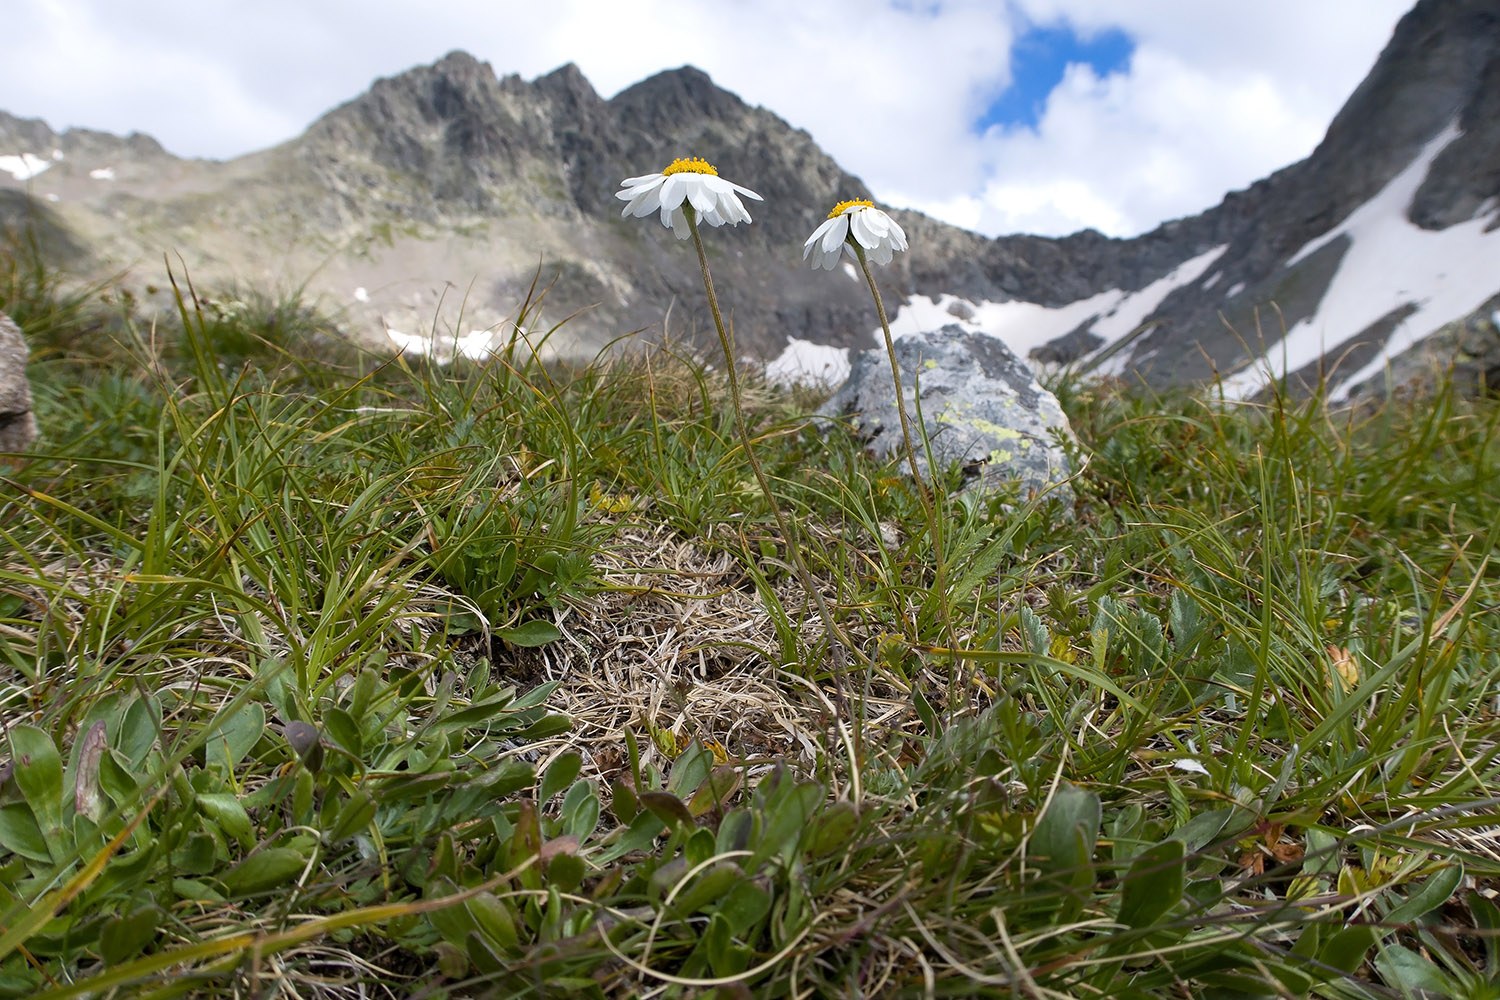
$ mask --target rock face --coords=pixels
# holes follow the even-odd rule
[[[28,351],[24,337],[19,327],[5,313],[0,313],[0,452],[23,452],[36,439],[37,427],[32,410],[32,399],[27,373]]]
[[[919,470],[924,477],[931,475],[918,423],[918,404],[934,458],[943,465],[960,460],[976,477],[969,487],[1000,491],[1019,483],[1021,496],[1051,492],[1071,500],[1071,490],[1064,482],[1071,473],[1067,458],[1057,439],[1059,435],[1071,436],[1071,428],[1054,395],[1039,385],[1030,369],[996,338],[966,332],[955,324],[936,331],[906,336],[895,342],[907,413],[911,421]],[[847,419],[878,457],[904,454],[905,446],[887,349],[878,347],[855,355],[848,380],[819,411],[823,416]]]
[[[461,338],[494,325],[503,337],[535,274],[549,291],[541,326],[578,312],[549,342],[562,353],[586,357],[634,330],[636,343],[664,339],[714,348],[694,255],[651,220],[621,219],[613,194],[623,177],[659,170],[678,155],[701,155],[766,199],[751,206],[754,223],[710,235],[716,285],[743,354],[769,361],[795,343],[859,351],[880,341],[859,281],[812,273],[800,263],[801,243],[838,199],[872,197],[865,185],[769,110],[749,106],[690,66],[660,74],[605,100],[571,64],[528,83],[457,51],[434,63],[383,80],[279,147],[223,163],[177,159],[146,136],[66,131],[0,113],[0,217],[45,219],[90,253],[96,275],[132,268],[138,294],[162,288],[161,255],[180,255],[200,288],[237,280],[280,291],[303,286],[351,332],[388,346],[386,327],[419,345],[425,330]],[[1221,375],[1248,394],[1266,382],[1251,363],[1264,356],[1278,375],[1363,382],[1432,331],[1478,316],[1499,288],[1500,208],[1500,9],[1493,0],[1419,0],[1312,155],[1201,213],[1125,241],[1087,230],[1061,239],[1022,236],[987,239],[912,212],[893,212],[912,244],[879,278],[899,335],[949,323],[1004,339],[1013,352],[1164,385]]]

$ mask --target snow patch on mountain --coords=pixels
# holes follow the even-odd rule
[[[1410,304],[1415,310],[1397,325],[1377,355],[1354,372],[1342,373],[1330,397],[1335,401],[1346,398],[1351,389],[1378,374],[1390,360],[1434,330],[1473,312],[1500,289],[1500,229],[1485,230],[1494,220],[1493,212],[1481,212],[1466,222],[1432,232],[1410,222],[1407,210],[1439,153],[1463,134],[1454,122],[1429,141],[1411,163],[1374,196],[1334,228],[1307,243],[1286,262],[1289,268],[1335,239],[1345,235],[1351,243],[1315,313],[1295,324],[1282,340],[1268,349],[1262,360],[1224,380],[1226,395],[1248,399],[1273,380],[1309,365],[1325,354],[1337,356],[1340,347],[1390,313]]]
[[[817,344],[804,339],[789,338],[788,346],[778,357],[767,363],[765,371],[766,378],[774,384],[789,386],[795,384],[825,387],[835,387],[847,379],[851,366],[847,349]]]
[[[47,170],[53,162],[30,153],[0,155],[0,170],[9,173],[18,181],[26,181]]]
[[[1227,249],[1226,243],[1188,259],[1146,287],[1129,293],[1113,288],[1056,308],[1025,301],[975,302],[944,293],[936,299],[916,294],[900,307],[890,326],[895,337],[934,330],[955,322],[968,332],[987,334],[1001,339],[1017,356],[1026,357],[1032,350],[1087,324],[1086,331],[1104,342],[1096,349],[1103,350],[1137,329],[1172,292],[1199,279]],[[878,345],[884,338],[878,327],[872,335]]]

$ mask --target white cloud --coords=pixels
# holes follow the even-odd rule
[[[505,72],[531,78],[573,60],[605,96],[663,69],[697,64],[721,85],[807,129],[826,150],[888,201],[922,208],[990,233],[1013,229],[1057,233],[1088,225],[1114,234],[1139,231],[1166,217],[1202,210],[1225,193],[1309,152],[1336,110],[1368,69],[1408,0],[1264,0],[1258,4],[1183,3],[1178,0],[966,0],[875,5],[867,0],[637,0],[627,5],[561,0],[546,5],[455,0],[435,6],[410,0],[262,0],[206,0],[186,8],[173,0],[20,0],[7,11],[8,57],[0,63],[0,89],[7,111],[66,125],[149,132],[179,155],[231,156],[289,139],[326,110],[359,94],[377,76],[390,76],[461,47]],[[1009,80],[1009,51],[1026,18],[1042,24],[1064,18],[1082,32],[1119,27],[1139,43],[1129,75],[1100,80],[1078,67],[1051,98],[1037,131],[975,135],[970,126]]]

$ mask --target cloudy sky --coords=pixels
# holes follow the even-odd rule
[[[290,139],[318,115],[385,77],[460,47],[491,63],[497,73],[533,78],[571,60],[606,97],[662,69],[696,64],[726,88],[803,128],[885,202],[919,209],[985,233],[1065,234],[1087,226],[1125,237],[1213,205],[1224,195],[1310,153],[1345,98],[1368,71],[1410,0],[722,0],[553,0],[547,3],[470,0],[7,0],[6,57],[0,61],[0,109],[52,124],[150,133],[175,154],[225,158]]]

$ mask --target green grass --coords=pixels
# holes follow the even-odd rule
[[[1315,399],[1226,406],[1208,392],[1161,397],[1102,383],[1058,386],[1080,439],[1076,516],[1052,502],[958,496],[942,504],[952,634],[945,628],[920,498],[895,463],[874,463],[842,430],[816,431],[805,398],[754,387],[750,415],[759,453],[835,614],[876,667],[830,647],[741,453],[720,375],[680,355],[578,369],[542,368],[519,353],[452,370],[309,350],[334,332],[297,302],[221,297],[246,308],[192,307],[153,328],[91,289],[74,295],[23,255],[0,256],[0,301],[30,334],[41,439],[26,460],[0,459],[0,710],[10,764],[0,783],[0,996],[560,996],[1500,997],[1497,691],[1500,667],[1500,406],[1449,393],[1338,412]]]

